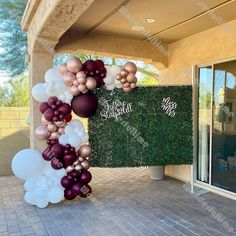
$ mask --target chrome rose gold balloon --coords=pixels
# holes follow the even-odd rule
[[[43,140],[45,140],[49,138],[50,134],[50,133],[47,128],[46,126],[41,126],[37,127],[35,131],[35,135],[38,139]]]
[[[126,92],[130,92],[131,90],[131,88],[129,87],[123,88],[123,91]]]
[[[76,78],[78,79],[82,77],[82,78],[86,78],[86,74],[82,71],[78,71],[80,72],[76,73]]]
[[[120,75],[123,77],[127,77],[129,73],[129,71],[125,69],[123,69],[120,71]]]
[[[78,88],[80,92],[81,91],[82,92],[88,88],[85,87],[87,86],[83,84],[79,84]]]
[[[56,130],[56,132],[52,132],[50,138],[51,139],[57,139],[61,136],[60,135]]]
[[[136,83],[131,83],[130,86],[131,89],[134,89],[136,87]]]
[[[69,165],[66,169],[66,173],[67,171],[68,173],[74,170],[74,167],[70,166]]]
[[[83,169],[88,170],[90,167],[89,162],[87,160],[83,160],[85,161],[81,162],[81,167],[82,165]]]
[[[135,81],[135,74],[133,73],[129,73],[127,77],[126,78],[129,83],[130,81],[130,83]]]
[[[45,115],[42,115],[41,120],[42,124],[47,125],[49,124],[49,121],[46,120],[44,116]]]
[[[87,80],[86,81],[86,77],[78,77],[77,80],[79,84],[85,84]]]
[[[74,80],[73,83],[74,86],[78,87],[79,83],[78,80]]]
[[[130,87],[130,83],[129,82],[125,82],[127,83],[123,84],[123,88],[127,88]]]
[[[65,85],[70,86],[74,85],[73,84],[73,82],[76,78],[74,74],[70,72],[66,72],[63,76],[63,80],[65,84]]]
[[[52,123],[49,123],[47,127],[48,131],[53,132],[57,131],[57,127],[56,124]]]
[[[81,60],[78,58],[74,57],[70,59],[67,64],[67,68],[70,72],[75,73],[76,73],[82,70],[83,65],[82,64]]]
[[[62,128],[58,128],[57,132],[61,135],[62,134],[64,134],[64,127],[60,127]]]
[[[84,158],[89,156],[90,154],[91,156],[92,150],[92,149],[90,145],[82,145],[79,149],[79,155]]]
[[[116,79],[119,80],[123,79],[122,78],[121,74],[117,74],[119,75],[116,75]]]
[[[83,162],[84,160],[84,158],[80,156],[79,159],[78,157],[79,162]]]
[[[95,89],[97,84],[96,80],[92,77],[88,77],[85,86],[86,84],[87,89],[92,90],[90,89]]]
[[[123,84],[127,82],[126,78],[122,78],[121,81],[122,85]]]
[[[88,93],[88,89],[86,89],[82,91],[83,94]]]
[[[124,67],[128,72],[133,73],[135,74],[137,71],[137,66],[132,62],[127,62],[124,66]]]
[[[63,127],[67,126],[66,125],[66,122],[64,121],[57,121],[59,122],[55,122],[55,124],[58,128]]]
[[[73,86],[70,88],[70,90],[73,96],[75,96],[79,94],[80,92],[78,88],[79,87]]]
[[[61,64],[59,68],[60,73],[63,74],[67,72],[68,72],[67,65],[66,63],[62,64]]]
[[[83,169],[82,165],[76,165],[75,168],[75,170],[80,171]]]

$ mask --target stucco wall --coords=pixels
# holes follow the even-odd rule
[[[236,58],[236,20],[234,20],[225,24],[223,28],[221,25],[186,38],[173,43],[169,45],[169,64],[168,69],[160,70],[160,80],[159,78],[161,84],[188,84],[188,85],[192,83],[192,66],[202,64],[223,60],[234,57]],[[186,181],[190,181],[191,175],[190,166],[169,166],[166,169],[166,174]],[[212,20],[210,16],[208,20]]]
[[[21,149],[28,148],[30,143],[29,136],[29,126],[26,121],[28,117],[29,113],[29,108],[25,107],[0,107],[0,176],[12,174],[10,166],[11,166],[11,161],[16,152],[20,151]]]

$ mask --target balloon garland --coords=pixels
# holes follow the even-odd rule
[[[92,175],[88,170],[90,166],[89,161],[92,149],[88,143],[89,138],[82,124],[79,120],[72,119],[72,111],[80,117],[87,118],[92,116],[96,113],[98,106],[98,100],[94,92],[96,88],[98,88],[104,85],[108,91],[117,88],[122,88],[124,92],[129,92],[136,87],[137,79],[135,75],[137,71],[136,65],[132,62],[128,62],[122,67],[115,65],[107,66],[100,60],[88,60],[83,64],[78,57],[72,57],[67,63],[60,65],[59,69],[53,68],[49,69],[45,74],[45,82],[37,84],[32,88],[32,95],[35,100],[41,102],[39,109],[42,114],[41,120],[43,124],[35,129],[35,135],[38,139],[46,141],[47,146],[41,155],[38,151],[31,149],[26,149],[19,152],[14,156],[12,163],[12,169],[15,176],[25,181],[25,201],[31,204],[42,208],[46,207],[49,203],[57,203],[65,199],[72,200],[77,196],[84,198],[88,196],[92,193],[92,189],[89,184],[92,179]]]

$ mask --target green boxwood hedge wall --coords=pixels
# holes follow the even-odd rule
[[[112,92],[101,89],[97,90],[96,94],[100,100],[99,107],[96,115],[89,119],[89,141],[94,151],[91,158],[91,165],[99,167],[128,167],[176,164],[191,164],[193,157],[192,122],[192,86],[161,86],[159,87],[141,87],[136,89],[129,93],[125,93],[120,90],[116,90]],[[101,112],[104,111],[104,107],[101,103],[104,99],[108,100],[110,105],[112,101],[118,100],[121,102],[131,103],[132,111],[121,115],[121,120],[116,121],[114,117],[106,119],[102,119]],[[168,116],[161,106],[163,98],[168,98],[169,96],[172,101],[177,103],[176,113],[174,117]],[[132,135],[130,130],[137,129],[138,135]],[[141,143],[145,141],[145,145]]]

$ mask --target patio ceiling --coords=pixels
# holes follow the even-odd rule
[[[148,36],[145,37],[143,32],[132,30],[132,23],[118,11],[122,5],[127,8],[127,15],[133,19],[137,20],[138,24],[144,27],[149,33],[149,35],[154,35],[166,43],[170,43],[188,36],[205,30],[218,25],[220,20],[226,22],[236,18],[235,12],[236,6],[236,1],[232,0],[183,0],[179,1],[169,0],[150,0],[146,1],[140,0],[95,0],[92,4],[79,18],[65,34],[63,37],[63,43],[72,35],[76,35],[78,36],[92,34],[101,34],[141,40],[145,40]],[[155,22],[148,24],[143,22],[145,18],[151,18],[155,20]],[[213,19],[210,15],[213,10],[217,18]]]

